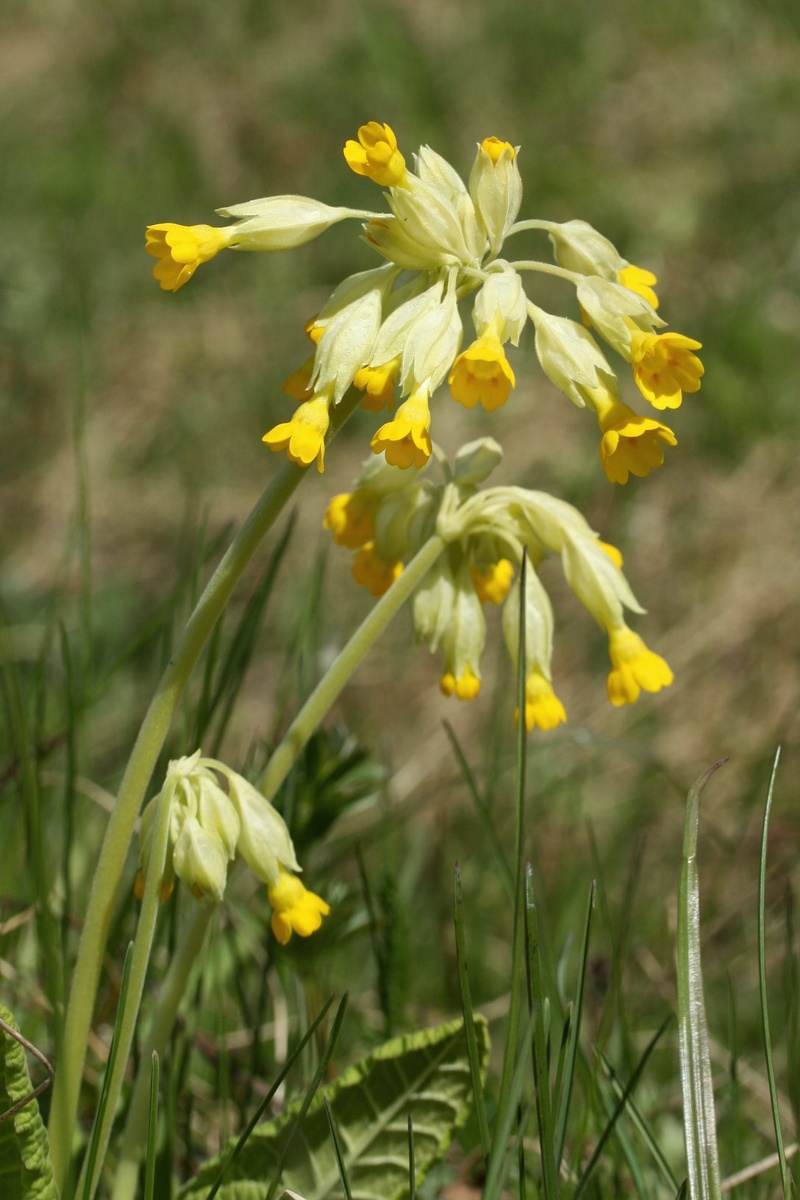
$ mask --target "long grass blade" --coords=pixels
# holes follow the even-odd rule
[[[87,1158],[82,1170],[83,1184],[82,1195],[84,1200],[88,1200],[92,1193],[101,1130],[105,1123],[105,1112],[108,1102],[109,1086],[114,1073],[119,1043],[119,1033],[126,1005],[133,955],[133,942],[128,945],[124,963],[115,1023],[108,1060],[91,1133]]]
[[[154,1195],[156,1160],[156,1147],[158,1104],[158,1094],[160,1066],[157,1052],[153,1051],[152,1057],[148,1132],[145,1163],[145,1185],[144,1200],[153,1200]]]
[[[455,935],[458,973],[468,1057],[473,1091],[476,1116],[484,1159],[487,1163],[491,1146],[491,1141],[486,1110],[481,1065],[474,1025],[474,1017],[468,971],[464,930],[460,864],[456,863],[454,870],[454,911]]]
[[[333,1143],[339,1177],[341,1182],[345,1200],[352,1200],[352,1196],[341,1146],[341,1142],[335,1120],[327,1097],[324,1097],[324,1106]]]
[[[606,1145],[621,1115],[625,1110],[649,1059],[658,1042],[673,1019],[671,1012],[664,1020],[646,1047],[627,1085],[624,1089],[600,1137],[590,1160],[583,1172],[573,1195],[573,1200],[578,1200],[601,1158]]]
[[[509,1160],[512,1147],[509,1141],[513,1125],[517,1115],[529,1065],[536,1018],[533,1013],[529,1019],[519,1042],[519,1053],[516,1059],[507,1094],[505,1106],[499,1109],[493,1134],[492,1147],[488,1165],[483,1200],[496,1200],[502,1194],[509,1165]]]
[[[509,897],[513,903],[514,893],[514,877],[496,832],[495,824],[484,799],[479,790],[472,770],[449,722],[443,721],[444,729],[469,791],[481,824],[482,832],[497,864]]]
[[[316,1070],[294,1122],[291,1131],[284,1144],[272,1183],[267,1194],[267,1200],[273,1200],[278,1190],[284,1166],[312,1100],[326,1072],[341,1030],[349,996],[345,991],[339,1004],[327,1042]]]
[[[775,756],[769,786],[762,828],[759,880],[758,921],[758,956],[761,1020],[773,1123],[780,1166],[781,1182],[785,1200],[789,1200],[792,1193],[791,1179],[787,1164],[782,1131],[772,1051],[768,1006],[766,968],[765,902],[768,831],[776,777],[780,754],[779,747]]]
[[[673,1193],[678,1189],[679,1184],[650,1126],[633,1097],[629,1091],[627,1099],[627,1114],[643,1140],[664,1180]],[[608,1075],[612,1090],[618,1099],[624,1094],[624,1086],[606,1055],[602,1055],[602,1063]]]
[[[544,1200],[555,1200],[558,1195],[558,1172],[555,1147],[548,1053],[548,1032],[545,1027],[545,1002],[540,955],[537,912],[531,864],[525,864],[525,904],[527,985],[529,1013],[534,1017],[533,1066],[543,1179]]]
[[[555,1095],[555,1105],[557,1113],[555,1139],[555,1159],[558,1170],[562,1161],[577,1059],[588,959],[592,919],[595,907],[596,882],[592,881],[588,899],[578,980],[564,1062],[563,1083],[557,1077]]]
[[[699,912],[699,888],[696,854],[700,796],[708,780],[725,760],[721,760],[704,773],[689,792],[684,827],[683,856],[679,896],[677,938],[677,979],[680,1062],[689,1189],[692,1200],[720,1200],[721,1186],[715,1123],[713,1087],[704,1000],[700,945]]]
[[[205,1200],[213,1200],[224,1181],[226,1175],[237,1159],[250,1136],[293,1066],[302,1054],[331,1007],[335,996],[331,995],[285,1062],[269,1090],[238,1139],[229,1157],[222,1166],[207,1195]],[[346,994],[340,1003],[337,1019],[346,1004]]]

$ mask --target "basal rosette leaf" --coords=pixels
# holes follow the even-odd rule
[[[41,1119],[37,1102],[35,1098],[0,1122],[0,1195],[5,1200],[59,1200],[50,1158],[48,1137]],[[4,1028],[0,1027],[0,1044],[2,1048],[0,1059],[0,1114],[6,1113],[32,1093],[33,1089],[30,1079],[24,1047]],[[0,1004],[0,1019],[16,1031],[17,1027],[12,1014]]]
[[[280,1181],[280,1190],[289,1189],[308,1200],[322,1200],[341,1195],[341,1184],[323,1100],[330,1104],[341,1140],[353,1200],[395,1200],[408,1191],[408,1115],[412,1118],[415,1150],[415,1176],[417,1183],[445,1153],[455,1131],[465,1122],[472,1105],[472,1089],[463,1020],[459,1019],[435,1028],[393,1039],[359,1061],[316,1096],[291,1148]],[[267,1193],[300,1104],[300,1099],[275,1120],[256,1129],[240,1153],[217,1194],[220,1200],[256,1200]],[[180,1192],[179,1200],[205,1196],[230,1150],[208,1162]],[[483,1069],[488,1061],[489,1041],[485,1020],[476,1017],[475,1030]]]

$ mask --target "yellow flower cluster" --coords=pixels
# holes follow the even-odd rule
[[[169,834],[166,860],[159,884],[159,897],[165,901],[173,890],[176,877],[186,884],[196,898],[221,902],[225,893],[228,865],[238,853],[267,888],[268,899],[273,909],[272,929],[279,942],[286,944],[294,931],[304,938],[317,930],[330,910],[328,904],[313,892],[308,891],[293,872],[300,870],[287,826],[278,812],[248,781],[218,760],[203,757],[200,749],[193,754],[170,762],[161,792],[149,802],[142,815],[140,838],[140,868],[135,881],[135,894],[141,900],[151,862],[156,821],[162,804],[166,804]],[[219,782],[220,775],[227,783],[227,791]]]
[[[636,701],[641,691],[656,692],[673,682],[671,668],[624,623],[623,610],[642,611],[622,573],[620,552],[599,540],[576,509],[543,493],[515,487],[479,488],[502,458],[502,450],[493,439],[481,439],[460,449],[452,469],[444,464],[445,482],[436,485],[425,470],[403,471],[381,457],[367,462],[352,492],[332,497],[323,520],[337,544],[355,551],[353,575],[376,596],[382,595],[402,572],[404,563],[435,531],[448,546],[414,593],[413,618],[416,637],[442,656],[441,691],[467,701],[479,694],[486,630],[485,605],[502,606],[502,628],[512,662],[517,665],[521,608],[525,625],[525,727],[551,729],[566,721],[566,711],[553,689],[551,674],[554,620],[550,601],[537,569],[549,555],[559,555],[568,585],[608,635],[612,668],[607,681],[608,697],[615,706]],[[523,597],[520,570],[524,554],[528,560]]]
[[[362,408],[388,416],[371,437],[371,449],[397,468],[423,467],[431,454],[431,398],[446,380],[453,398],[466,407],[493,411],[506,403],[517,381],[505,348],[517,344],[528,321],[535,327],[537,353],[544,372],[570,400],[596,414],[601,430],[600,459],[611,482],[626,483],[630,475],[645,476],[663,462],[665,448],[676,445],[674,431],[657,419],[640,416],[620,399],[616,376],[595,338],[596,334],[629,364],[638,393],[656,410],[678,408],[684,394],[698,391],[704,368],[695,353],[701,344],[678,333],[663,333],[653,273],[624,260],[612,243],[584,221],[517,220],[523,197],[517,147],[491,136],[480,144],[467,182],[431,147],[421,146],[410,169],[390,126],[371,121],[343,147],[349,169],[384,188],[389,211],[375,212],[330,206],[303,196],[268,197],[218,211],[234,221],[226,227],[157,224],[148,228],[146,250],[158,260],[153,273],[163,289],[177,291],[220,249],[273,250],[298,247],[348,217],[364,221],[365,239],[384,260],[383,265],[345,278],[306,329],[316,348],[308,361],[285,382],[284,390],[300,403],[290,419],[272,428],[262,440],[304,468],[314,462],[322,472],[332,409],[351,386],[363,393]],[[539,272],[557,276],[574,288],[583,322],[546,312],[529,297],[521,281]],[[528,231],[544,231],[550,238],[556,263],[530,259],[512,261],[501,256],[508,238]],[[471,295],[474,338],[464,350],[462,306]]]

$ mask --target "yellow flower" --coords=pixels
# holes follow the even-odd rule
[[[313,395],[311,384],[314,362],[314,357],[310,356],[303,365],[286,378],[281,389],[285,394],[299,402],[309,400]]]
[[[406,169],[404,157],[397,148],[397,141],[393,131],[388,125],[372,121],[358,129],[358,141],[348,140],[343,150],[344,156],[350,168],[357,174],[368,177],[382,187],[406,186]]]
[[[290,421],[276,426],[262,438],[272,452],[286,449],[288,458],[299,465],[306,467],[316,459],[319,472],[324,470],[325,437],[329,424],[329,399],[323,396],[315,396],[314,398],[301,404]]]
[[[449,697],[454,694],[460,700],[466,701],[473,699],[478,695],[480,688],[480,680],[467,665],[457,679],[451,671],[446,672],[440,679],[440,689],[445,696]]]
[[[316,324],[318,317],[314,316],[307,321],[304,327],[304,331],[307,337],[317,346],[324,332],[324,326]]]
[[[664,458],[664,446],[676,446],[677,440],[671,429],[656,420],[640,416],[620,401],[608,396],[608,404],[598,405],[598,418],[603,435],[600,444],[600,458],[609,481],[622,484],[626,483],[630,474],[644,478],[654,469],[662,465]]]
[[[548,730],[556,727],[567,720],[566,713],[562,703],[555,694],[551,682],[537,668],[526,678],[525,691],[525,724],[527,732],[531,732],[533,728]],[[515,721],[518,721],[518,710],[515,714]]]
[[[332,531],[335,543],[351,549],[358,549],[374,538],[375,526],[374,520],[380,497],[376,492],[358,488],[355,492],[340,494],[332,498],[326,510],[323,521],[323,527]]]
[[[382,596],[402,573],[403,565],[400,560],[390,561],[382,558],[378,553],[374,542],[369,542],[356,553],[353,563],[352,574],[357,584],[368,588],[370,594],[376,598]]]
[[[477,595],[482,603],[490,602],[498,606],[505,600],[511,586],[514,576],[513,564],[507,559],[500,559],[497,563],[491,564],[482,569],[473,564],[470,569],[471,575]]]
[[[652,272],[629,263],[623,268],[617,271],[617,282],[645,299],[653,309],[657,309],[659,305],[658,297],[654,289],[658,279]]]
[[[367,366],[359,370],[354,377],[353,384],[357,389],[365,392],[359,406],[367,411],[378,412],[385,407],[391,412],[394,406],[395,387],[400,361],[399,356],[378,367]]]
[[[399,407],[393,420],[381,426],[371,440],[371,447],[376,454],[384,452],[387,464],[406,469],[412,465],[421,468],[426,464],[431,454],[430,417],[427,387],[423,386],[416,391]]]
[[[473,408],[479,401],[485,410],[492,411],[506,403],[511,388],[515,387],[515,376],[506,358],[502,345],[497,337],[490,334],[485,334],[476,340],[456,358],[448,379],[453,397],[467,408]]]
[[[271,928],[277,940],[283,945],[288,944],[293,932],[304,938],[319,930],[323,918],[330,913],[330,907],[322,898],[306,889],[299,879],[290,872],[281,867],[278,883],[267,887],[268,900],[274,911],[271,921]]]
[[[674,675],[665,660],[647,648],[641,637],[624,626],[609,629],[609,652],[612,664],[612,669],[607,679],[607,691],[611,703],[616,706],[635,703],[642,690],[655,693],[673,682]]]
[[[186,226],[173,223],[164,223],[149,226],[146,231],[146,252],[159,260],[153,270],[152,275],[159,282],[161,289],[175,292],[190,279],[201,264],[211,259],[222,249],[231,244],[233,230],[229,228],[219,228],[206,225]]]
[[[657,409],[676,408],[681,404],[683,391],[693,393],[699,390],[704,368],[699,358],[692,352],[701,347],[701,343],[677,333],[654,334],[636,331],[631,334],[631,361],[636,383],[645,398]]]

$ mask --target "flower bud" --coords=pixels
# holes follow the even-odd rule
[[[469,190],[476,209],[487,233],[492,256],[496,255],[508,231],[518,214],[522,198],[522,184],[517,161],[518,148],[491,136],[480,144],[470,177]]]

